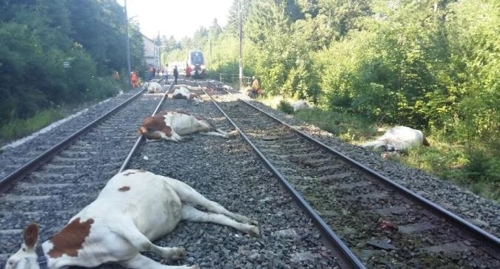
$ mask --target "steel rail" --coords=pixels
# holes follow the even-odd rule
[[[203,90],[206,95],[210,97],[214,104],[218,109],[238,131],[244,139],[252,148],[257,155],[263,162],[268,169],[279,179],[279,181],[300,207],[306,212],[316,225],[327,242],[331,245],[333,250],[341,259],[338,261],[342,268],[353,268],[362,269],[366,268],[358,258],[351,250],[330,227],[316,212],[310,205],[295,189],[281,172],[274,166],[248,137],[224,111],[217,103],[213,97]]]
[[[108,112],[100,117],[96,119],[54,146],[43,153],[36,157],[7,176],[0,180],[0,192],[4,192],[13,183],[24,176],[38,168],[51,158],[67,147],[73,142],[81,135],[89,130],[98,124],[102,121],[110,116],[118,110],[123,107],[142,94],[144,91],[143,89],[136,94],[131,97],[122,103],[118,105]]]
[[[141,142],[143,141],[144,137],[142,134],[136,141],[134,145],[124,161],[118,172],[119,173],[125,170],[127,167],[133,155],[139,147]],[[152,115],[153,116],[157,113],[160,107],[164,101],[168,96],[168,92],[172,89],[174,85],[174,81],[173,80],[171,84],[170,84],[168,89],[163,96],[153,112]]]
[[[239,101],[244,103],[271,118],[281,124],[289,128],[307,140],[318,145],[325,150],[335,155],[347,163],[362,171],[370,177],[397,191],[399,193],[404,197],[409,199],[420,205],[435,215],[443,218],[454,226],[460,229],[483,243],[487,245],[482,247],[489,253],[498,259],[500,259],[500,239],[476,226],[437,204],[412,191],[405,187],[384,176],[370,168],[339,152],[318,140],[275,117],[244,100],[239,98]]]

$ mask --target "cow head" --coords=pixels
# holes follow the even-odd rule
[[[36,246],[38,240],[39,234],[39,229],[38,225],[33,223],[26,228],[23,235],[24,240],[19,251],[18,251],[13,255],[9,258],[5,266],[5,269],[38,269],[40,268],[37,261]]]
[[[422,145],[424,146],[428,146],[426,147],[430,146],[430,144],[424,135],[423,134],[423,138]]]

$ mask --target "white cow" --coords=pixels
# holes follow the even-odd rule
[[[143,89],[147,89],[147,92],[150,93],[157,93],[162,91],[163,89],[163,88],[159,83],[155,82],[147,82],[143,84]]]
[[[291,104],[294,110],[294,112],[301,110],[308,109],[310,108],[309,104],[304,100],[299,100]]]
[[[38,245],[39,227],[33,223],[25,229],[23,242],[20,250],[8,259],[5,269],[36,269],[43,268],[54,269],[72,266],[95,267],[108,262],[116,262],[128,268],[145,269],[197,269],[198,265],[188,266],[171,266],[163,265],[141,254],[146,251],[155,253],[166,259],[179,259],[187,255],[183,247],[161,247],[151,242],[162,237],[174,230],[178,223],[182,220],[198,222],[208,222],[228,226],[245,233],[259,237],[259,229],[246,217],[229,211],[219,204],[208,199],[186,184],[175,179],[140,170],[126,170],[111,178],[95,200],[77,214],[56,234],[50,239]],[[193,205],[200,205],[206,208],[209,212],[198,211]]]
[[[182,135],[192,134],[199,132],[203,134],[219,136],[227,138],[236,135],[236,131],[227,133],[215,127],[205,119],[199,116],[189,114],[188,112],[177,110],[179,111],[163,111],[151,117],[146,118],[138,129],[138,133],[145,136],[146,139],[153,139],[157,140],[162,139],[178,142],[182,140]]]
[[[191,93],[188,88],[182,87],[178,87],[180,88],[175,89],[173,94],[172,97],[174,99],[183,99],[192,100],[196,102],[197,103],[202,103],[203,101],[204,100],[200,99],[198,95],[194,93]]]
[[[403,126],[398,126],[390,129],[385,132],[383,136],[374,141],[365,143],[366,144],[361,145],[366,148],[370,147],[376,149],[382,147],[389,151],[397,151],[420,145],[426,146],[430,146],[430,145],[424,135],[420,130],[413,129],[409,127]]]

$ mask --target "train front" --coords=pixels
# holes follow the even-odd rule
[[[204,76],[206,71],[206,68],[203,53],[200,51],[191,51],[188,57],[188,63],[190,66],[193,73],[192,74],[194,78],[200,78]]]

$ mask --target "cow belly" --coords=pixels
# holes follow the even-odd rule
[[[187,117],[183,116],[185,117],[179,117],[178,119],[174,119],[171,124],[173,124],[171,126],[176,133],[180,135],[184,135],[191,134],[198,132],[204,132],[209,131],[209,128],[205,127],[206,126],[201,125],[199,121],[193,117]]]
[[[111,179],[95,201],[85,208],[78,214],[85,218],[109,218],[114,216],[118,219],[123,218],[127,218],[131,219],[139,230],[149,238],[156,238],[165,234],[173,230],[181,218],[182,203],[179,197],[173,188],[163,179],[151,173],[145,172],[133,172],[126,176],[120,174]]]
[[[182,127],[174,128],[174,130],[177,134],[182,135],[186,135],[195,133],[199,131],[201,131],[197,128],[192,126],[187,126],[189,127]]]
[[[158,203],[157,205],[152,208],[144,210],[149,213],[143,214],[139,217],[134,220],[139,230],[151,240],[155,240],[173,231],[181,219],[182,203],[175,201],[168,201],[162,204]]]

